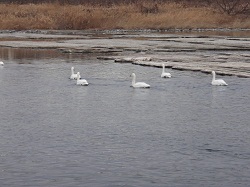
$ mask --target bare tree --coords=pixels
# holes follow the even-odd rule
[[[229,15],[246,14],[250,14],[250,6],[249,1],[243,0],[215,0],[216,4],[222,12],[227,13]]]
[[[151,6],[150,5],[144,6],[144,5],[140,3],[139,5],[140,11],[142,14],[146,14],[153,13],[154,14],[159,13],[159,9],[157,4],[155,4]]]

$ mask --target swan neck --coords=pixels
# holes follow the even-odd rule
[[[136,76],[134,75],[132,75],[132,85],[136,84],[135,83]]]
[[[215,80],[215,73],[213,71],[212,75],[213,73],[213,80]]]
[[[71,72],[73,75],[74,73],[74,69],[72,67]]]
[[[165,70],[165,65],[163,65],[162,73],[163,72],[164,74]]]

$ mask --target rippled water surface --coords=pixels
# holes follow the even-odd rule
[[[83,186],[106,187],[159,187],[229,186],[249,186],[250,182],[250,88],[250,80],[236,77],[221,77],[230,85],[226,87],[214,87],[210,85],[211,75],[194,72],[176,71],[167,69],[174,77],[170,79],[164,79],[160,78],[161,69],[127,64],[117,64],[110,61],[99,61],[94,58],[87,58],[80,56],[60,55],[44,51],[37,52],[36,55],[16,56],[7,57],[7,53],[2,51],[6,55],[4,60],[5,66],[0,68],[0,186],[23,187],[31,186],[70,187]],[[90,83],[88,87],[75,86],[75,81],[69,80],[71,65]],[[129,76],[132,72],[136,73],[138,81],[144,81],[151,85],[151,89],[134,89],[130,87],[131,80]]]

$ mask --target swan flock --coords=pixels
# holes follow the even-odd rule
[[[74,67],[71,67],[71,74],[70,79],[72,79],[77,80],[76,85],[82,85],[87,86],[89,84],[86,79],[81,79],[81,77],[80,72],[74,73]],[[136,77],[135,73],[131,73],[132,81],[131,87],[136,88],[150,88],[150,85],[144,82],[136,82]],[[216,79],[216,75],[215,71],[212,71],[212,80],[211,84],[217,86],[227,86],[228,84],[222,79]],[[164,78],[171,78],[171,74],[166,72],[165,71],[165,64],[162,64],[162,70],[161,77]],[[1,66],[3,63],[1,64],[1,60],[0,63]]]

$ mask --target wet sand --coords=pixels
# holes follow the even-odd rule
[[[111,60],[117,63],[130,63],[147,66],[160,67],[164,63],[167,68],[171,68],[179,70],[192,71],[199,71],[210,74],[213,69],[218,74],[250,78],[250,37],[246,36],[215,35],[211,34],[208,35],[202,32],[198,33],[167,33],[140,31],[122,31],[117,31],[0,31],[0,47],[24,48],[41,49],[55,49],[59,50],[63,53],[88,53],[95,54],[98,60]]]

